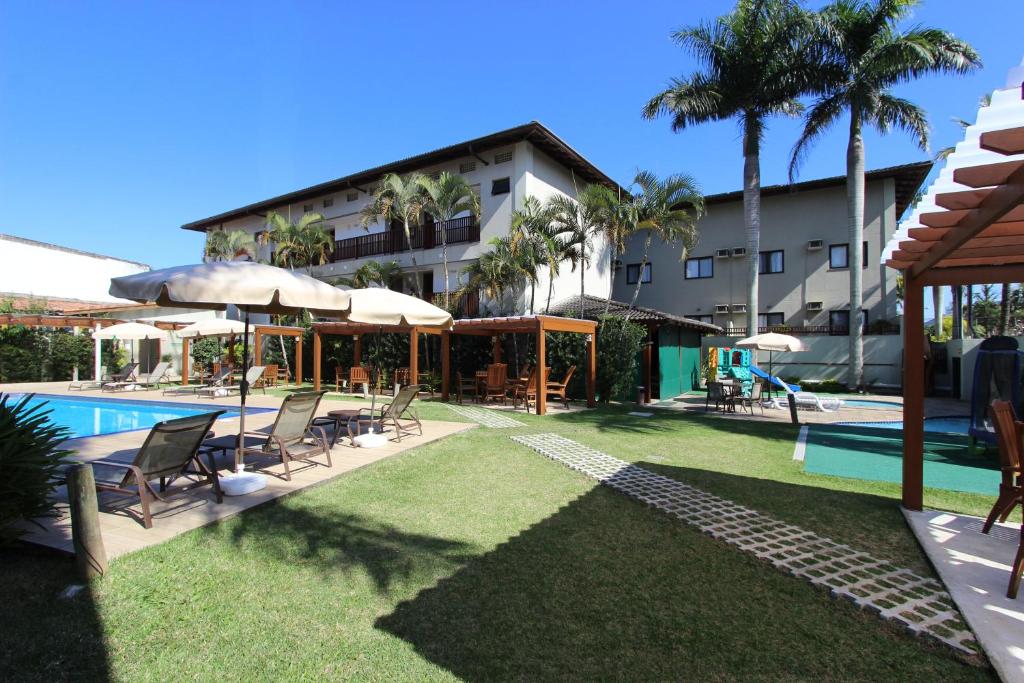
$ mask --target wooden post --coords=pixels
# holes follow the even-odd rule
[[[361,366],[362,357],[361,336],[357,334],[358,335],[354,335],[354,345],[353,362],[353,366]]]
[[[253,358],[254,360],[253,365],[262,365],[262,334],[259,327],[255,327],[253,333]]]
[[[537,339],[537,371],[535,374],[537,386],[536,407],[536,414],[541,415],[546,414],[546,378],[544,377],[546,366],[546,343],[544,326],[542,321],[538,320]]]
[[[587,405],[588,409],[596,407],[596,359],[597,355],[596,336],[596,329],[593,333],[588,334],[586,379]]]
[[[78,464],[70,467],[67,476],[67,490],[70,507],[73,543],[75,554],[75,564],[81,578],[85,580],[104,575],[107,569],[107,559],[99,523],[97,494],[93,470],[91,464]]]
[[[905,279],[905,290],[903,310],[904,316],[903,439],[902,505],[909,510],[921,510],[923,505],[924,389],[924,352],[923,287],[919,280],[910,278],[908,274]]]
[[[443,331],[441,335],[441,354],[442,388],[442,400],[449,401],[450,391],[450,331]]]
[[[191,339],[186,337],[182,339],[182,360],[181,365],[182,385],[188,385],[189,381],[190,363],[190,347]]]
[[[501,338],[500,334],[495,334],[492,339],[492,362],[496,364],[501,363],[502,358],[501,347]]]
[[[313,385],[314,391],[320,391],[321,383],[321,338],[318,331],[314,329],[313,338]]]
[[[302,333],[300,332],[296,338],[295,353],[295,366],[296,370],[295,377],[295,385],[300,387],[303,382],[302,351]]]
[[[93,333],[94,345],[94,380],[98,382],[102,380],[102,365],[101,340],[96,336],[102,329],[102,324],[96,323]]]
[[[417,328],[414,326],[410,332],[409,369],[409,380],[410,384],[418,384],[418,375],[419,333]]]

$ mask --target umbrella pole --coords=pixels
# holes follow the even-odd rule
[[[249,312],[246,310],[244,322],[243,351],[242,376],[240,387],[240,401],[239,434],[237,447],[235,451],[236,459],[236,472],[240,473],[244,471],[244,465],[242,455],[242,450],[244,442],[246,401],[248,390],[247,374],[248,366]]]

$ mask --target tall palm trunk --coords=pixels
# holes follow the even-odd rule
[[[850,286],[849,372],[849,380],[848,385],[851,390],[860,390],[863,385],[863,308],[862,282],[864,202],[865,190],[864,163],[865,155],[861,127],[861,116],[858,108],[854,105],[851,112],[850,134],[847,153],[847,180],[849,235],[848,259]]]
[[[760,169],[759,162],[760,120],[750,112],[745,117],[743,142],[744,160],[743,200],[747,235],[748,265],[747,313],[746,318],[748,336],[757,333],[759,281],[760,194]]]
[[[553,293],[553,285],[555,276],[549,266],[548,277],[549,281],[548,290],[545,308],[545,315],[549,312],[551,300]]]
[[[422,279],[416,274],[417,262],[415,252],[412,247],[411,240],[411,233],[408,218],[404,218],[403,223],[404,234],[411,257],[412,267],[415,274],[413,278],[416,293],[418,298],[423,299]]]
[[[611,252],[611,257],[612,271],[609,284],[608,293],[604,310],[603,317],[607,317],[610,309],[610,303],[612,299],[614,282],[614,266],[617,256],[617,251],[613,244]]]
[[[1010,326],[1010,306],[1011,290],[1010,283],[1003,283],[1001,291],[999,330],[999,335],[1005,335]]]
[[[584,318],[585,294],[585,258],[581,260],[580,269],[580,318]]]
[[[448,272],[448,257],[447,250],[446,227],[446,220],[440,223],[440,230],[442,245],[442,254],[444,273],[443,271],[444,291],[444,299],[445,309],[448,310],[450,305],[449,281]]]
[[[649,230],[645,241],[644,250],[636,285],[628,310],[632,310],[636,305],[642,284],[645,269],[649,256],[649,251],[653,238],[653,231]]]

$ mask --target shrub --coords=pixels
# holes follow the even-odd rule
[[[60,449],[58,444],[69,436],[69,431],[50,422],[48,418],[50,411],[44,409],[45,403],[34,406],[28,406],[31,394],[12,404],[8,395],[0,394],[0,470],[5,474],[0,479],[0,543],[17,535],[12,526],[15,521],[55,515],[55,505],[52,497],[59,468],[66,463],[70,451]]]
[[[196,367],[208,368],[219,356],[219,343],[216,337],[205,337],[197,339],[191,346],[190,354]]]
[[[608,316],[601,318],[597,341],[597,389],[601,401],[606,402],[614,398],[627,401],[635,386],[639,352],[646,333],[643,328],[622,318]]]

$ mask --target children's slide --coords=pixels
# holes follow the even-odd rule
[[[797,392],[801,391],[800,385],[787,384],[777,377],[770,375],[756,366],[751,365],[749,369],[752,374],[759,378],[768,380],[772,384],[781,389],[793,392]]]

